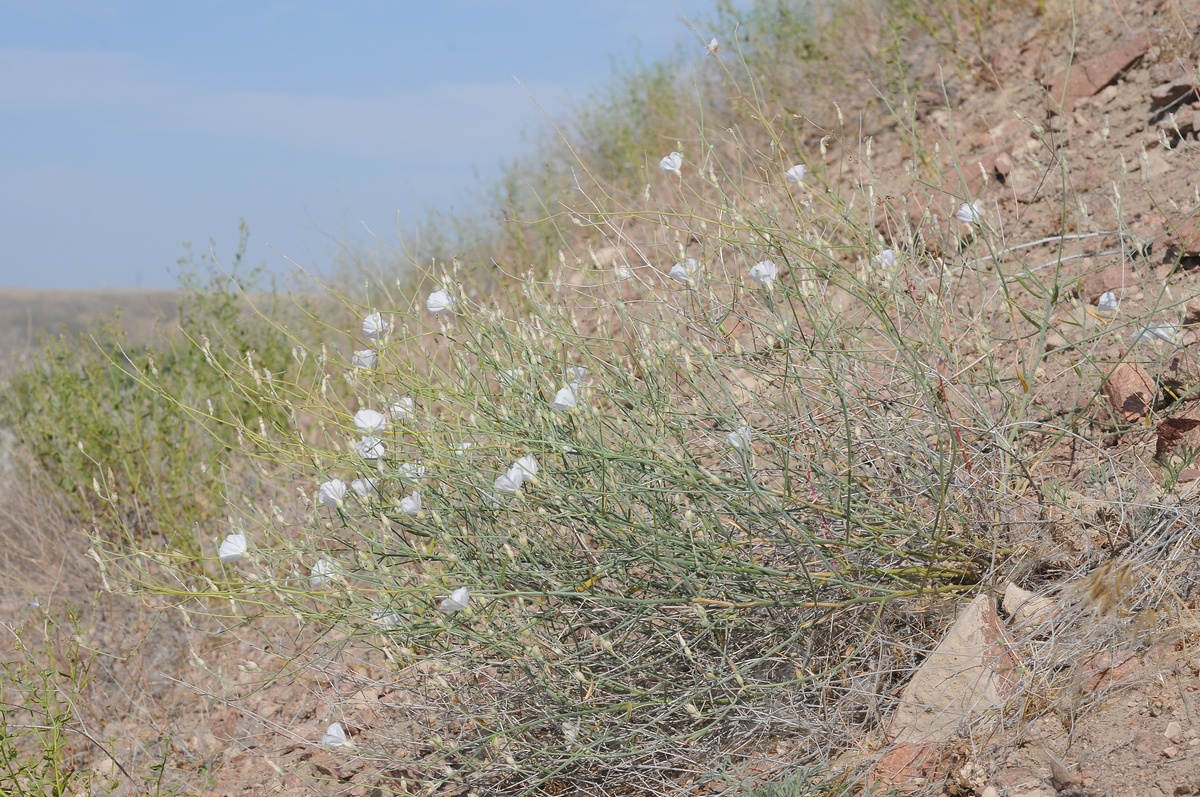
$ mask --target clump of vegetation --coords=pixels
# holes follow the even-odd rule
[[[115,587],[156,595],[285,662],[271,678],[310,668],[329,682],[326,747],[370,758],[426,794],[445,789],[523,793],[564,788],[732,792],[751,762],[766,782],[799,763],[813,769],[761,788],[764,794],[840,793],[854,785],[853,768],[827,769],[840,752],[875,741],[900,684],[920,663],[957,601],[1012,575],[1090,567],[1123,551],[1179,564],[1191,537],[1125,548],[1098,532],[1050,564],[1037,545],[1051,536],[1053,514],[1100,528],[1063,489],[1040,489],[1088,455],[1101,491],[1109,479],[1099,440],[1124,428],[1097,418],[1097,387],[1113,366],[1100,349],[1182,306],[1166,289],[1119,313],[1099,313],[1079,297],[1064,245],[1096,237],[1129,257],[1137,245],[1124,225],[1102,230],[1064,194],[1052,235],[1019,239],[941,134],[905,50],[909,40],[946,50],[965,71],[982,59],[990,4],[936,1],[844,4],[760,2],[742,16],[723,6],[715,25],[731,34],[702,58],[641,69],[618,81],[541,164],[515,166],[497,192],[498,225],[470,238],[456,258],[415,252],[406,274],[287,306],[262,306],[258,292],[192,284],[182,322],[189,344],[154,352],[52,350],[48,368],[21,376],[8,406],[44,465],[95,519],[97,555]],[[1103,633],[1167,621],[1167,600],[1189,577],[1180,566],[1162,581],[1124,566],[1121,593],[1104,604],[1137,607]],[[1153,512],[1120,528],[1129,543],[1163,523]],[[853,27],[862,46],[834,61],[835,45]],[[881,152],[872,136],[887,132],[910,149]],[[878,87],[838,100],[853,75]],[[1123,352],[1166,350],[1143,335]],[[1028,125],[1033,142],[1055,151],[1046,129]],[[281,618],[298,629],[274,636],[262,630]],[[908,180],[901,193],[883,173]],[[382,696],[363,710],[364,691]]]

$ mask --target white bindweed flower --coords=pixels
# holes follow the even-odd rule
[[[416,463],[402,463],[397,470],[397,475],[401,480],[414,483],[419,481],[425,476],[425,467]]]
[[[383,414],[377,411],[369,409],[362,409],[356,413],[353,420],[356,430],[361,434],[365,436],[371,436],[385,429],[387,424],[387,419]]]
[[[339,722],[335,722],[328,727],[323,736],[322,741],[322,746],[329,748],[334,748],[343,747],[350,749],[354,747],[353,743],[346,734],[342,726]]]
[[[310,574],[310,586],[314,589],[320,589],[330,583],[335,572],[335,565],[328,560],[320,558],[312,568]]]
[[[364,436],[355,445],[356,452],[364,459],[369,460],[377,460],[382,459],[385,455],[386,449],[383,441],[378,438],[371,436]]]
[[[355,351],[353,355],[352,363],[354,368],[374,368],[377,362],[377,355],[375,351],[370,349]]]
[[[689,258],[680,263],[676,263],[669,272],[669,276],[678,281],[687,283],[692,281],[694,277],[699,271],[699,262],[692,258]]]
[[[1110,316],[1115,315],[1118,309],[1119,303],[1114,292],[1110,291],[1105,291],[1099,298],[1097,304],[1097,313],[1104,316]]]
[[[569,410],[576,407],[578,403],[577,386],[574,382],[558,391],[552,404],[552,407],[559,410]]]
[[[872,262],[879,267],[889,269],[895,266],[897,258],[894,249],[884,249],[872,258]]]
[[[510,469],[508,472],[498,477],[494,483],[494,488],[496,492],[501,493],[515,494],[519,492],[522,486],[524,479],[523,472],[518,469]]]
[[[247,541],[244,534],[236,533],[238,534],[229,534],[220,545],[218,552],[220,562],[227,564],[235,563],[241,559],[248,549]]]
[[[565,371],[565,376],[569,383],[573,383],[577,385],[583,385],[587,381],[589,374],[589,369],[581,366],[570,366]]]
[[[785,171],[784,175],[787,182],[797,185],[801,183],[809,171],[804,164],[796,164]]]
[[[524,480],[528,480],[538,474],[540,469],[536,458],[532,455],[526,455],[516,461],[510,470],[510,474],[514,470],[522,471]]]
[[[356,479],[351,482],[351,489],[362,498],[368,498],[375,494],[376,482],[376,478]]]
[[[451,595],[442,601],[439,606],[440,610],[444,612],[451,612],[460,611],[467,608],[470,598],[469,588],[465,587],[460,587],[452,592]]]
[[[435,315],[439,315],[453,309],[456,303],[456,299],[444,289],[440,289],[431,293],[427,299],[426,306],[429,312]]]
[[[337,508],[341,505],[347,493],[347,485],[339,479],[333,479],[320,485],[317,496],[319,502],[324,505],[331,508]]]
[[[400,509],[403,514],[410,515],[417,515],[421,511],[422,505],[420,494],[415,491],[400,501]]]
[[[385,610],[373,612],[371,616],[372,621],[382,626],[390,628],[398,626],[402,623],[402,618],[400,614],[393,612],[389,612]]]
[[[977,225],[982,222],[982,207],[980,202],[977,200],[970,203],[963,203],[954,215],[956,219],[964,223]]]
[[[389,325],[378,311],[373,311],[362,319],[362,331],[365,338],[375,340],[382,338],[389,331]]]
[[[681,153],[677,152],[672,152],[660,160],[660,168],[664,173],[671,174],[680,174],[683,163],[683,157]]]
[[[750,278],[763,287],[768,288],[772,285],[778,275],[778,267],[771,261],[765,260],[758,263],[750,269],[749,274]]]
[[[507,369],[498,373],[497,377],[500,383],[506,386],[512,386],[518,381],[522,374],[521,369]]]
[[[403,420],[415,414],[415,404],[413,399],[409,396],[403,396],[390,406],[390,412],[394,420]]]
[[[746,451],[751,449],[752,432],[751,428],[747,426],[740,426],[727,436],[727,442],[733,449]]]
[[[719,49],[720,44],[717,38],[713,37],[705,48],[707,55],[716,55]]]
[[[626,280],[632,277],[633,273],[630,268],[623,266],[616,269],[616,275],[618,280]]]
[[[1143,340],[1158,339],[1169,343],[1174,342],[1178,330],[1174,324],[1168,323],[1163,323],[1147,326],[1133,332],[1131,337],[1135,343]]]

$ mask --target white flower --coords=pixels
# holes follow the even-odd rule
[[[575,383],[571,383],[558,391],[552,404],[552,407],[559,410],[569,410],[577,406],[578,400],[577,392],[578,387]]]
[[[1116,314],[1119,303],[1115,294],[1111,291],[1105,291],[1099,298],[1097,305],[1097,313],[1104,316],[1111,316]]]
[[[403,396],[390,406],[390,412],[394,420],[403,420],[411,416],[415,413],[415,404],[413,399],[409,396]]]
[[[589,374],[589,369],[581,366],[571,366],[566,369],[565,375],[569,383],[578,385],[582,385],[587,381]]]
[[[352,481],[351,487],[361,498],[369,498],[375,493],[376,479],[372,478],[356,479]]]
[[[337,508],[342,504],[347,492],[347,485],[339,479],[333,479],[320,485],[317,497],[319,502],[324,505],[331,508]]]
[[[1134,343],[1152,338],[1156,338],[1169,343],[1174,341],[1177,333],[1177,329],[1175,325],[1170,323],[1163,323],[1144,327],[1132,333]]]
[[[980,201],[977,200],[971,203],[963,203],[955,214],[955,218],[961,222],[971,224],[980,224],[982,221],[982,207]]]
[[[356,452],[364,459],[371,460],[377,460],[383,458],[385,454],[385,445],[381,439],[371,436],[364,436],[355,445]]]
[[[727,436],[727,443],[733,448],[737,450],[750,450],[751,446],[752,431],[750,427],[746,426],[741,426]]]
[[[397,476],[402,480],[415,483],[421,480],[425,474],[425,466],[414,463],[402,463],[397,470]]]
[[[229,534],[220,545],[218,550],[219,558],[222,563],[230,564],[238,562],[246,552],[248,548],[246,537],[242,534]]]
[[[707,54],[712,55],[716,55],[720,46],[718,39],[714,37],[710,41],[705,48]]]
[[[383,337],[388,332],[389,324],[385,321],[380,313],[376,311],[373,311],[362,319],[362,331],[365,338],[375,340]]]
[[[802,164],[796,164],[785,171],[784,175],[787,182],[798,185],[802,182],[808,171],[807,167]]]
[[[618,280],[625,280],[631,278],[633,273],[631,269],[627,267],[623,266],[616,269],[616,275]]]
[[[750,269],[749,274],[750,278],[763,287],[770,287],[778,276],[778,267],[771,261],[765,260],[758,263]]]
[[[699,271],[699,264],[694,258],[688,258],[683,262],[674,264],[669,273],[669,276],[681,282],[691,282],[693,278]]]
[[[522,374],[521,369],[509,369],[500,372],[498,375],[498,379],[500,383],[506,386],[511,386],[515,384]]]
[[[681,153],[677,152],[672,152],[660,160],[660,168],[664,173],[671,174],[680,174],[683,162],[683,157]]]
[[[385,627],[394,627],[400,625],[402,621],[400,614],[393,612],[389,612],[385,610],[380,610],[372,613],[371,620]]]
[[[377,355],[375,351],[370,349],[364,349],[366,350],[354,351],[352,363],[354,368],[374,368],[377,362]]]
[[[383,414],[377,411],[369,409],[361,409],[355,415],[353,421],[355,427],[359,433],[365,436],[374,435],[386,428],[387,420]]]
[[[439,315],[449,310],[452,310],[456,303],[456,299],[442,288],[430,294],[427,299],[426,306],[429,312],[435,315]]]
[[[519,492],[524,480],[523,472],[518,469],[510,469],[507,473],[500,476],[494,481],[494,489],[500,493],[505,493],[514,494]]]
[[[450,596],[445,599],[441,602],[439,607],[442,612],[451,612],[460,611],[467,608],[470,598],[470,594],[467,587],[460,587],[452,592]]]
[[[878,267],[889,269],[895,266],[897,258],[894,249],[886,249],[879,252],[872,260]]]
[[[334,748],[343,747],[350,749],[354,747],[353,743],[347,736],[342,726],[339,722],[335,722],[328,727],[323,736],[322,741],[322,746],[329,748]]]
[[[419,493],[415,491],[408,496],[402,499],[400,503],[400,509],[403,514],[410,515],[417,515],[421,511],[422,505],[421,499]]]
[[[510,474],[514,470],[520,470],[523,474],[523,478],[526,480],[537,475],[540,469],[537,461],[535,457],[531,455],[526,455],[516,461],[510,470]]]
[[[319,559],[313,567],[310,573],[310,586],[314,589],[320,589],[328,584],[332,579],[335,569],[335,565],[327,559]]]

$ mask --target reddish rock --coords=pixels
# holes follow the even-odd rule
[[[1140,284],[1133,270],[1126,263],[1114,263],[1101,271],[1086,274],[1081,277],[1079,283],[1080,298],[1088,304],[1095,304],[1103,293],[1111,290],[1119,300],[1138,288]]]
[[[1187,412],[1164,419],[1158,426],[1155,459],[1161,459],[1181,448],[1195,448],[1200,447],[1200,408],[1194,407]]]
[[[1140,662],[1135,654],[1125,651],[1120,652],[1106,651],[1092,656],[1081,664],[1078,671],[1084,693],[1089,693],[1120,683],[1131,677],[1139,668]]]
[[[1126,362],[1118,365],[1104,382],[1103,391],[1116,415],[1127,422],[1134,422],[1144,417],[1153,407],[1157,391],[1154,379],[1139,364]]]
[[[926,745],[910,743],[902,743],[890,747],[882,754],[873,768],[869,781],[875,783],[882,781],[888,784],[897,784],[923,777],[926,770],[937,754],[936,748]]]
[[[1057,112],[1069,112],[1077,100],[1092,96],[1115,81],[1144,55],[1149,47],[1148,37],[1144,35],[1136,38],[1093,58],[1077,62],[1046,79],[1051,109]]]
[[[1192,257],[1200,255],[1200,216],[1193,216],[1172,224],[1168,242],[1168,249],[1174,257]]]

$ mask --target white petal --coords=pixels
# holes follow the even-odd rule
[[[587,381],[589,373],[589,369],[581,366],[572,366],[567,368],[565,372],[566,378],[569,383],[573,383],[577,385],[582,385]]]
[[[355,351],[352,363],[354,368],[373,368],[377,362],[377,356],[376,352],[370,349],[366,349],[359,351]]]
[[[453,309],[456,302],[455,298],[442,288],[430,294],[427,300],[426,305],[429,312],[438,315],[449,310]]]
[[[706,53],[710,55],[714,55],[717,53],[720,46],[718,39],[714,37],[710,41],[705,47]]]
[[[318,492],[318,501],[327,507],[336,508],[340,506],[346,495],[347,489],[346,484],[339,479],[333,479],[320,485]]]
[[[400,505],[401,512],[407,515],[417,515],[421,511],[422,505],[421,499],[419,493],[415,491],[401,500]]]
[[[352,481],[351,487],[361,498],[371,498],[375,493],[375,488],[377,482],[375,478],[368,478],[364,479],[356,479]]]
[[[576,407],[578,402],[576,390],[576,386],[573,384],[569,385],[559,390],[552,404],[555,409],[562,410],[568,410]]]
[[[732,448],[739,450],[749,450],[751,447],[752,431],[749,426],[740,426],[728,435],[727,441]]]
[[[450,596],[445,599],[441,602],[439,607],[441,611],[446,612],[460,611],[467,608],[470,598],[470,594],[467,587],[460,587],[452,592]]]
[[[248,549],[246,537],[242,534],[230,534],[224,540],[219,547],[218,553],[220,561],[227,564],[239,561]]]
[[[750,269],[749,276],[760,285],[764,287],[768,287],[776,280],[778,273],[778,267],[771,261],[767,260],[758,263]]]
[[[514,494],[520,491],[523,483],[523,475],[519,470],[515,473],[511,471],[497,478],[494,484],[494,488],[497,492]]]
[[[1108,316],[1116,313],[1118,308],[1118,301],[1114,292],[1110,291],[1105,291],[1099,298],[1097,305],[1097,313]]]
[[[389,329],[389,325],[378,311],[374,311],[363,318],[362,326],[363,335],[368,339],[378,339],[383,337]]]
[[[681,172],[683,161],[683,157],[681,153],[677,152],[672,152],[660,160],[660,169],[667,174],[677,174]]]
[[[977,200],[971,203],[963,203],[955,214],[956,219],[963,223],[978,224],[982,221],[982,208],[980,202]]]
[[[627,267],[619,267],[616,272],[618,280],[625,280],[631,278],[633,273],[631,269]]]
[[[400,479],[410,482],[416,482],[423,478],[425,474],[425,466],[414,463],[402,463],[397,470],[397,474]]]
[[[507,386],[513,386],[520,377],[522,373],[520,369],[509,369],[500,372],[498,375],[498,380],[503,384]]]
[[[522,471],[526,479],[537,475],[540,469],[539,464],[534,456],[527,455],[517,460],[510,471],[514,469]]]
[[[415,413],[415,404],[413,399],[409,396],[403,396],[390,406],[390,412],[392,416],[395,420],[402,420],[409,417]]]
[[[329,748],[344,747],[349,747],[353,746],[344,731],[340,723],[336,722],[328,727],[322,739],[322,746]]]
[[[357,453],[363,458],[369,460],[377,460],[383,458],[386,450],[383,441],[378,438],[370,436],[364,436],[355,446]]]
[[[383,414],[371,409],[362,409],[357,412],[354,417],[354,425],[358,432],[363,435],[374,435],[386,428],[387,420]]]
[[[314,589],[320,589],[330,582],[331,578],[335,571],[335,567],[332,562],[325,559],[320,559],[313,567],[310,573],[310,586]]]
[[[808,171],[807,167],[802,164],[796,164],[785,171],[785,178],[789,183],[798,184],[802,182]]]
[[[873,262],[878,266],[884,268],[893,268],[896,262],[896,252],[892,249],[886,249],[881,251],[873,258]]]
[[[681,282],[690,282],[699,270],[699,264],[695,259],[689,258],[683,262],[675,264],[669,272],[669,276]]]

